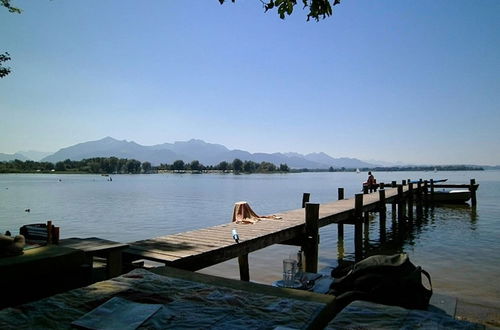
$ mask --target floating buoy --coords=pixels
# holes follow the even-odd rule
[[[25,212],[30,212],[30,209],[28,208],[29,209],[25,209]]]

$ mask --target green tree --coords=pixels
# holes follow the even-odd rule
[[[126,173],[127,171],[126,165],[127,163],[127,159],[119,159],[118,162],[117,168],[119,173]]]
[[[317,21],[321,18],[323,19],[327,17],[332,15],[333,11],[332,7],[340,3],[340,0],[302,0],[301,2],[304,8],[307,8],[309,11],[307,18],[308,21],[312,18]],[[281,19],[285,19],[286,15],[291,15],[295,6],[297,5],[297,0],[260,0],[264,4],[264,8],[266,12],[269,10],[276,9]],[[219,0],[220,4],[222,4],[228,0]],[[233,3],[237,0],[231,0]]]
[[[140,172],[141,164],[142,163],[134,159],[127,160],[126,167],[127,173],[135,174]]]
[[[152,167],[151,163],[146,161],[142,163],[142,169],[144,173],[150,173],[152,169]]]
[[[243,168],[243,161],[237,158],[233,160],[232,165],[233,171],[237,173],[241,172]]]
[[[287,164],[286,163],[284,164],[280,164],[279,169],[280,172],[289,172],[290,169],[289,168]]]
[[[100,173],[101,171],[101,167],[99,162],[95,161],[91,161],[87,163],[89,170],[92,173]]]
[[[45,162],[41,164],[42,170],[47,171],[51,171],[51,170],[56,168],[54,168],[54,164],[49,162]]]
[[[110,157],[109,160],[110,173],[117,173],[118,171],[118,165],[119,161],[118,158],[114,157]]]
[[[264,161],[259,164],[259,172],[272,172],[276,171],[276,165],[273,164],[269,162],[264,162]]]
[[[60,162],[62,161],[58,162],[55,165],[55,170],[58,171],[64,171],[66,170],[64,162]]]
[[[180,171],[185,170],[185,165],[184,161],[180,160],[175,160],[172,166],[172,169],[175,171]]]
[[[190,167],[191,171],[200,171],[202,170],[202,166],[198,160],[194,160],[190,163]]]
[[[99,158],[99,164],[100,168],[99,171],[105,173],[112,173],[111,165],[110,163],[110,159],[108,158]]]
[[[227,161],[224,161],[220,162],[218,166],[217,166],[219,170],[224,171],[222,172],[226,172],[227,171],[229,167],[229,163]]]
[[[244,161],[243,166],[243,170],[247,173],[251,173],[255,172],[256,168],[257,168],[257,164],[255,162],[251,161]]]
[[[329,167],[329,172],[334,172],[334,170],[332,166]]]

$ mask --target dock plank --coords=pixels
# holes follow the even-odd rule
[[[189,270],[198,270],[266,247],[271,245],[283,243],[303,236],[305,229],[305,209],[295,209],[290,211],[275,213],[276,219],[263,219],[253,224],[227,223],[205,228],[128,243],[129,247],[124,253],[128,260],[141,259],[147,259]],[[320,206],[318,224],[320,228],[333,223],[353,223],[355,199],[350,198],[322,204]],[[380,201],[378,192],[363,195],[363,212],[374,211],[378,210]],[[398,199],[397,188],[385,188],[386,203],[391,203]],[[239,243],[234,241],[232,235],[232,229],[237,229],[240,239]],[[403,186],[403,194],[408,193],[408,186]]]

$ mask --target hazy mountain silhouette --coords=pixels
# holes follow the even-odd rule
[[[27,159],[35,161],[39,161],[45,157],[49,156],[50,155],[54,153],[52,152],[45,152],[39,151],[29,150],[27,151],[18,151],[17,154],[20,154],[26,157]]]
[[[0,161],[12,161],[17,159],[23,161],[29,160],[28,158],[19,153],[11,154],[0,153]]]
[[[252,153],[242,150],[231,150],[220,144],[207,143],[201,140],[193,139],[186,141],[179,141],[172,143],[166,143],[150,146],[143,146],[131,141],[122,141],[107,137],[100,140],[85,142],[61,149],[55,153],[42,159],[53,163],[67,159],[76,160],[95,157],[116,157],[121,158],[136,159],[143,162],[148,161],[155,165],[162,163],[170,164],[179,159],[188,162],[196,159],[205,165],[215,165],[223,161],[231,162],[236,158],[258,162],[266,161],[278,165],[284,163],[293,168],[327,168],[331,166],[335,168],[345,167],[349,168],[364,167],[371,167],[376,166],[353,158],[334,158],[324,153],[316,153],[305,155],[297,153]]]

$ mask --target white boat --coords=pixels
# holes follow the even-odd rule
[[[360,170],[358,169],[356,169],[356,173],[359,174],[360,172]]]
[[[468,190],[450,190],[448,191],[434,191],[434,193],[432,197],[433,202],[446,203],[464,203],[468,201],[471,197],[471,192]]]

